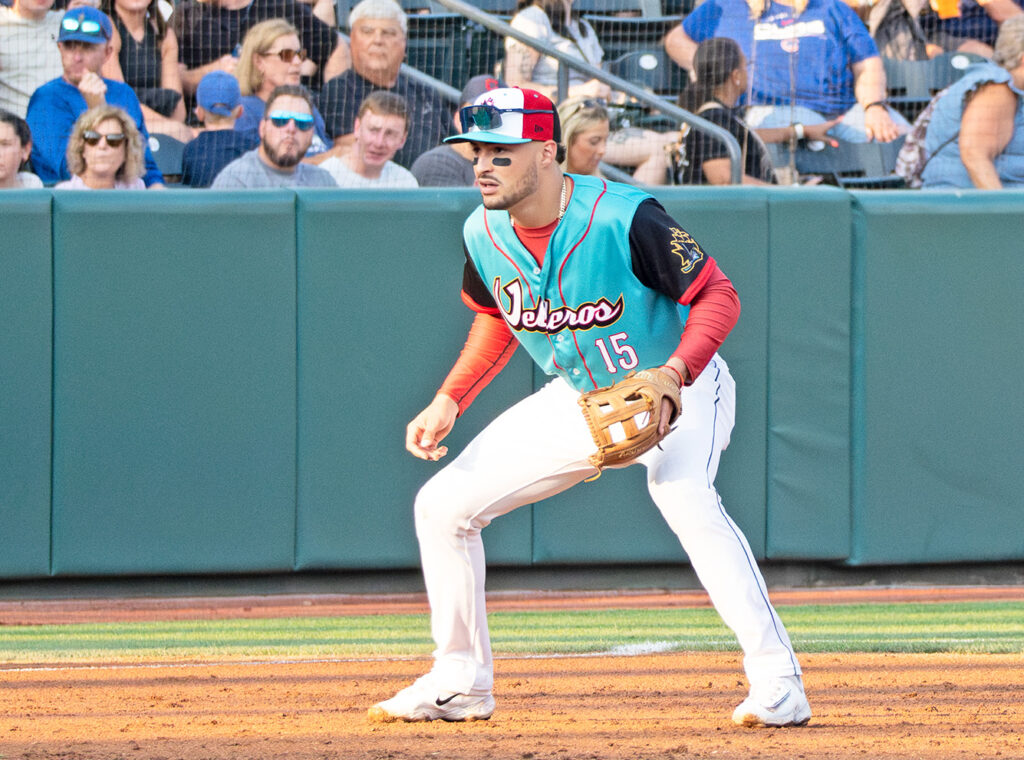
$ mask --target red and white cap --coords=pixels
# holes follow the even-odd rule
[[[466,106],[459,111],[462,134],[447,138],[444,142],[481,142],[503,144],[521,144],[533,141],[560,141],[561,137],[557,110],[550,99],[537,91],[515,87],[488,90],[479,95],[471,106]]]

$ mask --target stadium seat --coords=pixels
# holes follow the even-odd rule
[[[605,60],[612,61],[630,52],[659,48],[666,33],[680,22],[677,16],[616,16],[587,14],[583,17],[593,26],[605,54]]]
[[[689,14],[696,6],[698,0],[663,0],[662,5],[662,11],[664,15],[670,15],[675,16],[677,20],[684,16]]]
[[[480,10],[503,17],[511,18],[517,11],[517,0],[466,0],[467,2]]]
[[[788,166],[792,162],[800,176],[821,175],[826,183],[849,189],[883,189],[905,187],[903,178],[894,174],[896,158],[905,138],[902,136],[890,143],[857,143],[837,141],[835,145],[811,142],[802,144],[792,154],[787,144],[772,143],[767,146],[775,166]]]
[[[185,143],[167,135],[156,133],[150,133],[148,145],[159,170],[165,179],[165,185],[179,183],[183,169],[182,159]]]
[[[463,15],[448,13],[409,13],[408,18],[406,64],[461,90],[467,78],[468,55],[465,22]]]
[[[661,14],[661,5],[660,0],[573,0],[572,6],[573,10],[585,15],[591,14],[608,15],[656,16]]]
[[[608,65],[609,73],[645,88],[658,95],[675,100],[686,85],[687,73],[673,61],[661,47],[653,47],[645,50],[635,50],[610,61]]]
[[[883,59],[886,75],[888,98],[891,105],[912,122],[934,95],[961,77],[968,66],[978,61],[985,60],[982,56],[966,53],[953,52],[943,54],[929,60],[921,61],[912,61],[888,58]]]

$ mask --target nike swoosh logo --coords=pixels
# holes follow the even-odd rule
[[[450,702],[459,695],[457,694],[453,694],[443,700],[439,697],[436,698],[435,703],[438,707],[442,707]]]

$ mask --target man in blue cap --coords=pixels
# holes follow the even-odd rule
[[[235,76],[223,71],[212,71],[204,76],[199,83],[196,93],[196,116],[204,124],[204,130],[184,147],[181,184],[193,187],[209,187],[221,169],[259,144],[260,140],[257,130],[238,131],[235,124],[243,110],[239,85]]]
[[[67,11],[62,18],[57,42],[61,58],[63,74],[39,87],[29,100],[27,119],[33,135],[32,166],[36,174],[48,185],[71,177],[66,162],[67,144],[75,122],[81,114],[90,108],[104,103],[122,108],[131,116],[147,144],[145,152],[147,171],[143,178],[147,186],[163,185],[163,178],[148,147],[148,136],[139,102],[133,90],[125,83],[103,78],[99,73],[103,64],[112,53],[111,39],[113,31],[110,19],[99,10],[86,6]]]

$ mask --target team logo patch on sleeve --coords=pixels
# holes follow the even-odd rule
[[[688,275],[705,257],[704,252],[690,234],[677,227],[671,227],[672,237],[670,244],[671,252],[681,259],[681,272]]]

